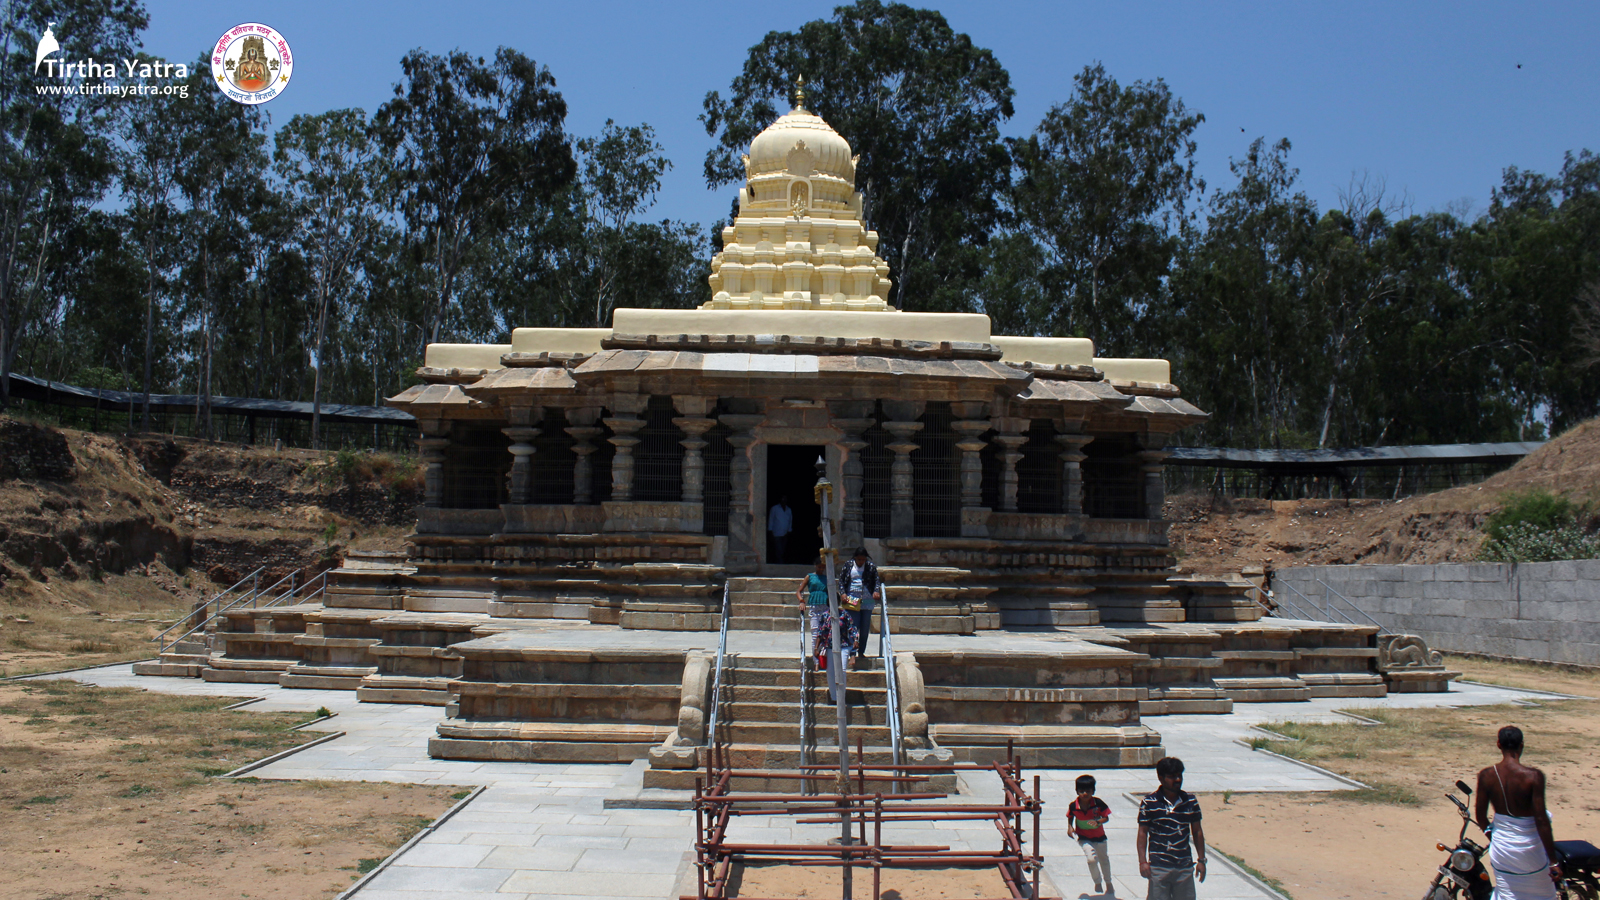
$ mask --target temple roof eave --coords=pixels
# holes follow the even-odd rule
[[[385,404],[391,407],[404,410],[420,420],[429,419],[448,419],[493,418],[500,413],[495,405],[472,398],[457,384],[424,383],[411,386],[397,395],[386,399]]]

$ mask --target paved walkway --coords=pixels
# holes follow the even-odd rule
[[[249,773],[268,779],[338,779],[485,786],[487,790],[362,887],[352,900],[557,900],[561,898],[670,898],[687,866],[693,827],[692,811],[604,809],[604,799],[638,777],[639,766],[464,762],[429,759],[425,743],[443,714],[442,708],[358,703],[353,692],[285,689],[274,685],[227,685],[184,679],[133,676],[127,664],[56,676],[107,686],[129,686],[168,693],[264,698],[251,709],[309,711],[325,706],[338,716],[305,730],[345,731],[346,735]],[[1168,716],[1151,719],[1170,753],[1186,760],[1186,788],[1197,791],[1316,791],[1345,789],[1347,785],[1297,764],[1256,753],[1237,743],[1256,722],[1339,718],[1334,709],[1370,706],[1393,708],[1502,703],[1533,696],[1508,689],[1459,684],[1447,695],[1415,694],[1379,699],[1318,700],[1307,703],[1241,704],[1228,716]],[[1134,851],[1135,807],[1131,797],[1155,787],[1150,770],[1096,770],[1100,795],[1114,807],[1108,830],[1118,897],[1143,897]],[[1048,873],[1066,898],[1088,897],[1087,871],[1078,847],[1067,838],[1064,816],[1078,771],[1041,770],[1047,813],[1041,841]],[[990,849],[995,845],[994,829],[951,826],[895,831],[894,839]],[[832,829],[751,817],[740,822],[734,839],[826,840]],[[1265,893],[1225,866],[1216,864],[1198,896],[1212,900],[1261,900]],[[998,786],[979,776],[967,776],[965,790],[976,803],[998,799]]]

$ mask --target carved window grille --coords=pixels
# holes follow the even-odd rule
[[[443,505],[448,508],[465,509],[493,509],[506,502],[508,477],[512,458],[509,450],[510,440],[497,425],[487,425],[458,423],[454,428],[450,446],[445,449],[444,474],[445,478]]]
[[[893,456],[887,445],[892,441],[892,436],[881,427],[881,420],[862,434],[867,446],[862,449],[863,483],[862,497],[863,505],[863,525],[864,537],[884,538],[889,536],[890,528],[891,480]]]
[[[1143,514],[1142,477],[1137,458],[1138,448],[1132,436],[1097,436],[1083,449],[1086,457],[1081,466],[1084,489],[1084,507],[1089,516],[1096,518],[1141,518]]]
[[[532,458],[532,504],[572,504],[574,491],[574,469],[576,455],[573,451],[574,440],[564,430],[567,425],[564,409],[547,408],[539,425],[540,433],[533,441],[535,452]]]
[[[912,439],[919,447],[911,453],[913,483],[914,535],[921,537],[955,537],[960,535],[959,470],[958,450],[955,445],[958,438],[951,426],[952,416],[949,403],[930,402],[920,420],[923,427]]]
[[[1052,421],[1044,419],[1032,419],[1027,434],[1027,441],[1021,448],[1022,458],[1018,463],[1018,511],[1025,513],[1056,514],[1063,512],[1063,463],[1059,456],[1063,449],[1054,441],[1056,430]]]
[[[729,511],[731,500],[731,484],[730,471],[733,448],[728,439],[731,431],[727,426],[719,422],[705,434],[707,445],[703,451],[704,479],[703,521],[705,534],[715,536],[728,534]]]
[[[676,414],[669,396],[652,396],[644,415],[645,425],[637,434],[641,441],[634,449],[634,475],[633,496],[635,500],[650,502],[679,502],[682,496],[682,460],[684,449],[679,443],[685,436],[672,421]]]

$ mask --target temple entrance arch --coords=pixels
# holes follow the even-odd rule
[[[767,446],[765,479],[768,527],[767,531],[765,561],[769,564],[809,565],[821,548],[819,529],[821,511],[814,498],[814,489],[817,479],[815,464],[818,457],[827,455],[825,445],[792,445],[774,444]],[[793,526],[782,557],[777,553],[777,543],[771,535],[770,523],[771,509],[786,496],[793,514]]]

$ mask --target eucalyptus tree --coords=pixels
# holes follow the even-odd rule
[[[275,167],[285,186],[297,228],[297,241],[308,264],[315,292],[312,355],[314,359],[312,449],[320,449],[321,402],[324,372],[327,368],[325,341],[330,309],[340,297],[353,289],[362,276],[363,262],[370,243],[381,224],[378,186],[383,178],[377,144],[370,137],[364,111],[346,108],[317,115],[297,115],[276,133]]]
[[[395,97],[378,109],[373,122],[386,152],[392,155],[398,198],[413,240],[431,270],[433,302],[426,325],[426,342],[437,342],[447,329],[462,272],[472,257],[475,242],[489,237],[519,206],[550,196],[569,185],[575,174],[575,164],[563,124],[567,108],[549,71],[514,49],[501,46],[491,62],[456,50],[443,57],[415,49],[401,60],[404,80],[395,86]]]
[[[835,8],[832,18],[810,21],[793,32],[770,32],[750,51],[726,98],[716,91],[706,94],[701,122],[717,143],[705,159],[705,179],[711,188],[743,182],[741,157],[755,136],[773,122],[802,75],[806,83],[806,105],[846,138],[859,158],[855,168],[866,223],[880,234],[879,254],[889,263],[895,282],[889,299],[900,308],[926,310],[966,308],[982,275],[981,248],[1003,220],[1002,196],[1009,183],[1010,160],[998,128],[1014,114],[1010,77],[993,53],[952,29],[940,12],[875,0]]]
[[[1238,181],[1231,189],[1212,196],[1204,234],[1192,231],[1173,274],[1171,322],[1177,377],[1212,416],[1205,427],[1207,440],[1232,445],[1302,446],[1310,441],[1299,418],[1299,369],[1308,352],[1307,339],[1322,327],[1308,316],[1304,299],[1311,239],[1318,217],[1315,204],[1295,188],[1299,172],[1288,164],[1289,141],[1281,140],[1270,147],[1258,138],[1244,157],[1229,164]]]
[[[191,69],[188,97],[173,100],[174,132],[183,161],[175,179],[186,206],[181,277],[189,302],[189,314],[196,322],[194,359],[199,431],[209,438],[214,434],[211,404],[218,332],[222,318],[235,319],[240,311],[237,300],[244,291],[251,259],[236,251],[256,238],[252,225],[252,213],[263,200],[268,164],[265,133],[266,115],[259,107],[236,103],[211,86],[209,60],[203,55]]]
[[[152,389],[156,319],[174,256],[171,245],[178,232],[177,172],[183,160],[179,150],[171,102],[147,102],[134,104],[121,123],[121,143],[118,154],[119,184],[131,235],[141,251],[145,301],[143,337],[143,403],[139,428],[147,432],[150,427],[150,396]]]
[[[61,16],[58,5],[42,0],[10,0],[0,11],[0,409],[9,404],[10,375],[23,331],[46,304],[50,281],[59,270],[61,234],[106,195],[115,173],[111,141],[117,104],[73,93],[83,78],[60,75],[35,53],[47,31],[54,36],[62,55],[52,59],[119,59],[133,55],[138,33],[149,23],[146,11],[137,0],[94,0],[74,5],[70,16]]]
[[[1195,132],[1205,116],[1189,110],[1161,79],[1122,86],[1098,63],[1086,67],[1075,77],[1072,97],[1050,109],[1032,135],[1011,144],[1018,174],[1012,195],[1020,227],[1047,250],[1048,277],[1059,296],[1045,319],[1032,323],[1031,331],[1060,335],[1087,336],[1114,355],[1147,349],[1148,339],[1140,342],[1139,325],[1157,303],[1179,243],[1178,230],[1194,192],[1205,184],[1195,176]]]
[[[664,174],[672,167],[649,124],[621,128],[608,118],[600,136],[581,139],[576,144],[581,162],[578,192],[587,225],[583,247],[593,258],[594,327],[605,327],[617,299],[624,260],[632,241],[645,236],[629,232],[639,216],[653,205]]]

